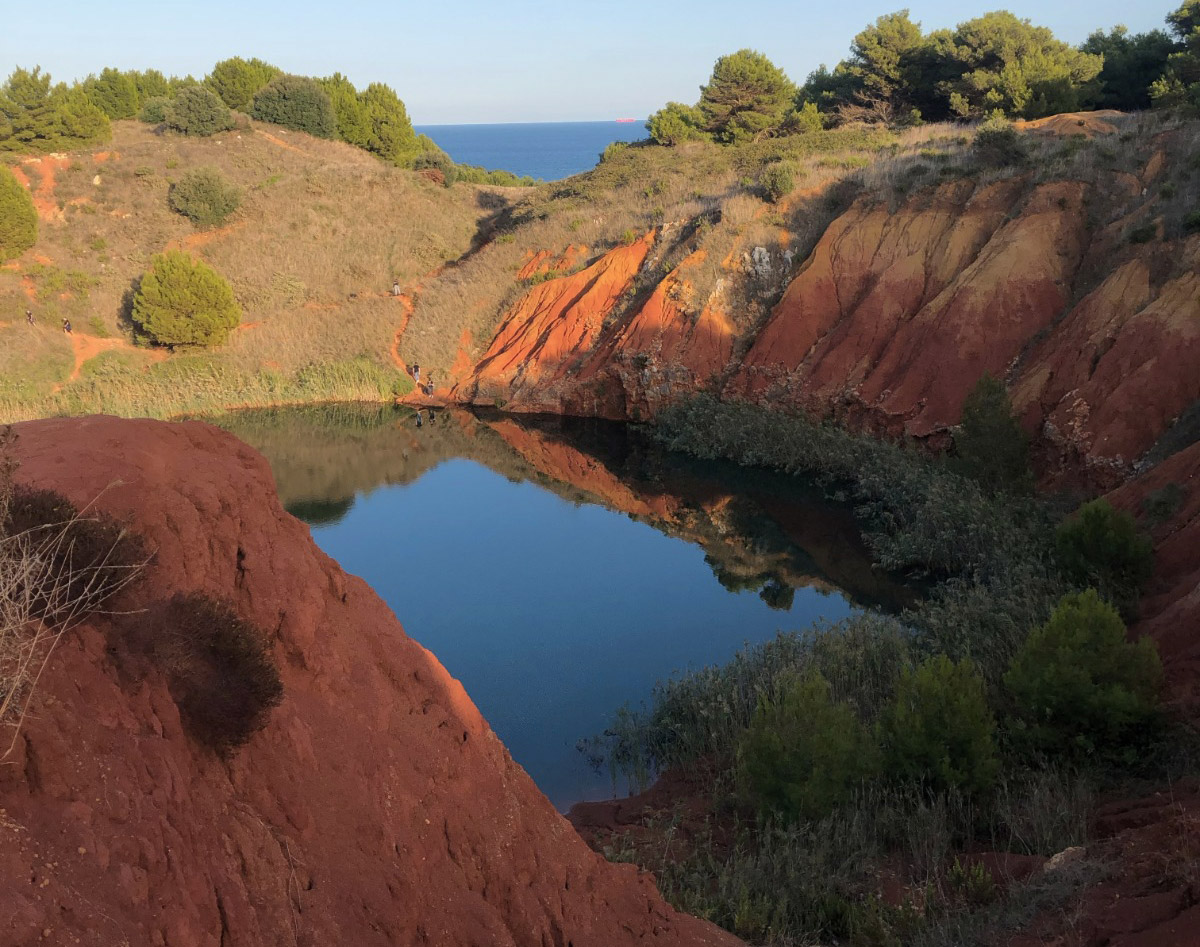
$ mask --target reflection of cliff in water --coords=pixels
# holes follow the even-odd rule
[[[376,406],[329,405],[290,409],[250,410],[222,416],[217,422],[262,452],[272,465],[281,499],[290,512],[314,526],[336,522],[351,508],[355,497],[384,485],[411,483],[445,460],[460,457],[480,463],[514,481],[532,481],[574,503],[599,503],[701,546],[717,580],[728,590],[755,590],[771,607],[787,609],[797,586],[837,586],[859,603],[895,606],[907,600],[906,591],[873,568],[852,515],[794,477],[666,452],[642,433],[623,424],[589,420],[478,415],[458,410],[443,411],[417,429],[411,410]]]

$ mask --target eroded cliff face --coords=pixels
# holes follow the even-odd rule
[[[705,259],[696,250],[660,277],[643,269],[651,239],[601,255],[579,273],[541,283],[513,305],[480,362],[469,368],[461,362],[453,399],[505,404],[508,409],[636,419],[700,390],[827,418],[873,432],[943,440],[960,416],[963,400],[985,371],[1005,379],[1035,444],[1044,476],[1110,487],[1120,483],[1177,417],[1200,397],[1200,237],[1135,246],[1126,237],[1131,226],[1155,219],[1156,182],[1164,170],[1159,151],[1138,174],[1114,173],[1103,186],[1067,180],[1041,183],[1030,173],[986,183],[961,178],[912,196],[894,208],[866,194],[836,218],[783,284],[781,297],[764,319],[731,318],[730,287],[747,289],[755,278],[747,247],[722,262],[717,290],[696,300],[693,274]],[[619,306],[640,285],[640,304]],[[1120,216],[1102,222],[1114,207]]]
[[[91,503],[134,526],[155,553],[146,576],[120,609],[145,609],[181,590],[229,598],[238,613],[268,631],[285,693],[268,726],[230,760],[221,760],[191,742],[163,676],[129,660],[127,616],[95,617],[61,639],[35,693],[32,710],[0,774],[0,943],[112,945],[501,945],[736,944],[735,939],[662,903],[649,877],[594,856],[512,760],[461,688],[426,650],[406,636],[393,615],[364,582],[345,574],[315,547],[304,526],[281,510],[264,459],[228,435],[200,423],[167,424],[96,417],[18,425],[19,481],[60,490],[78,504]]]

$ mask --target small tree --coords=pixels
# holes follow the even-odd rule
[[[995,721],[988,707],[982,677],[969,658],[956,663],[943,654],[925,661],[915,670],[907,669],[902,672],[894,701],[885,711],[880,725],[887,774],[902,781],[923,783],[939,790],[956,789],[973,792],[985,791],[993,784],[998,768],[994,738]]]
[[[705,140],[710,137],[703,129],[703,118],[698,108],[675,102],[668,102],[664,108],[650,116],[646,124],[646,128],[652,140],[661,145],[674,146],[686,141]]]
[[[0,165],[0,263],[16,257],[34,245],[37,237],[37,213],[30,194],[7,167]]]
[[[960,425],[954,436],[957,469],[963,474],[975,480],[991,491],[1028,491],[1033,485],[1028,453],[1028,439],[1013,413],[1011,402],[1003,382],[985,373],[965,400]]]
[[[992,117],[981,124],[972,145],[972,153],[983,166],[988,168],[1023,167],[1029,163],[1029,151],[1025,138],[1018,134],[1009,122],[1000,117]]]
[[[1115,509],[1107,500],[1101,498],[1085,504],[1058,526],[1055,536],[1056,555],[1059,564],[1069,579],[1079,586],[1091,586],[1111,601],[1129,618],[1136,609],[1140,588],[1154,569],[1151,541],[1140,532],[1134,519],[1129,513]]]
[[[89,76],[83,83],[84,88],[93,102],[112,120],[131,118],[137,113],[139,103],[137,86],[132,76],[112,68],[105,68],[99,76]]]
[[[702,87],[698,108],[704,120],[706,130],[718,141],[735,143],[753,140],[779,129],[792,106],[797,90],[786,74],[761,53],[746,48],[717,60],[709,84]]]
[[[173,210],[189,218],[197,227],[204,228],[219,226],[240,206],[241,191],[214,168],[199,168],[185,174],[182,179],[171,187],[168,197],[169,204]]]
[[[278,68],[257,58],[246,60],[239,57],[233,57],[217,63],[205,80],[205,84],[231,109],[245,110],[256,93],[282,72]]]
[[[323,138],[334,138],[337,134],[338,124],[330,96],[314,79],[291,75],[280,75],[273,79],[254,96],[251,114],[254,118]]]
[[[761,174],[759,181],[759,186],[765,198],[772,203],[776,203],[795,188],[795,174],[796,170],[794,164],[788,161],[780,161],[768,165]]]
[[[150,341],[164,345],[216,345],[225,341],[230,330],[240,324],[241,312],[229,283],[212,268],[180,251],[172,250],[153,258],[151,268],[142,278],[134,297],[132,320]]]
[[[820,818],[846,799],[861,782],[877,774],[879,757],[873,740],[849,705],[833,701],[829,682],[816,670],[806,676],[785,682],[777,699],[760,698],[757,710],[739,748],[740,773],[745,789],[763,810],[789,818]]]
[[[188,136],[210,136],[232,128],[232,115],[229,109],[215,93],[199,85],[181,87],[166,114],[166,125]]]
[[[159,124],[165,122],[173,99],[165,96],[156,96],[148,99],[144,102],[137,116],[139,121],[149,124]]]
[[[1016,705],[1014,735],[1047,754],[1087,756],[1097,753],[1121,753],[1147,738],[1158,718],[1158,701],[1163,671],[1156,648],[1149,638],[1128,642],[1123,622],[1115,609],[1091,590],[1064,595],[1045,625],[1031,632],[1003,680]]]

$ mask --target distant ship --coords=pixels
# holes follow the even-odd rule
[[[614,121],[621,123],[634,123],[638,120],[634,118],[619,118]]]

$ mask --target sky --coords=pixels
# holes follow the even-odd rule
[[[670,100],[695,103],[717,57],[746,47],[762,51],[799,83],[821,63],[831,66],[845,56],[853,35],[880,15],[900,8],[904,0],[590,0],[514,0],[508,3],[454,0],[446,4],[400,0],[240,0],[211,0],[187,5],[151,0],[58,0],[50,7],[16,0],[6,3],[0,30],[0,76],[16,67],[40,65],[57,80],[72,80],[109,66],[204,76],[215,62],[236,55],[262,58],[292,73],[321,76],[340,71],[361,87],[374,80],[389,83],[406,103],[414,124],[594,120],[647,116]],[[994,9],[1005,9],[1052,29],[1059,38],[1077,45],[1094,30],[1124,23],[1133,33],[1158,28],[1180,0],[1138,0],[1015,0],[1005,3],[976,0],[913,0],[907,7],[927,31],[952,25]]]

